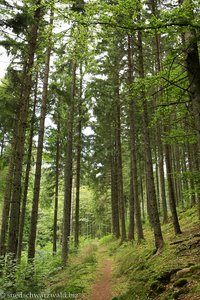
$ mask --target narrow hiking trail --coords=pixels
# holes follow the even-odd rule
[[[90,293],[82,298],[82,300],[111,300],[113,297],[113,285],[112,278],[113,264],[113,260],[109,257],[108,256],[106,249],[101,247],[98,254],[98,259],[100,263],[99,265],[99,269],[97,270],[96,279],[94,283],[92,284]]]
[[[71,299],[76,295],[76,300],[111,300],[119,295],[126,290],[127,280],[125,281],[123,276],[117,276],[118,268],[118,264],[113,253],[108,244],[103,244],[96,241],[90,243],[81,249],[77,255],[72,255],[70,258],[68,267],[61,270],[49,279],[45,284],[46,288],[45,291],[47,294],[64,293],[70,294]],[[63,298],[57,298],[60,300]]]
[[[121,295],[122,291],[126,291],[127,286],[127,282],[124,277],[125,276],[116,277],[116,271],[118,267],[115,260],[113,256],[110,256],[109,251],[106,245],[104,245],[98,244],[97,257],[99,266],[94,275],[95,279],[91,285],[90,292],[82,297],[81,300],[111,300],[115,297],[117,297]]]
[[[98,276],[97,280],[92,287],[91,294],[88,298],[88,300],[111,300],[112,298],[112,262],[111,260],[106,258],[107,259],[103,259],[101,265],[99,272],[99,276]]]

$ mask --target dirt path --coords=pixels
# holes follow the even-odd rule
[[[111,300],[112,298],[112,262],[110,259],[106,258],[107,259],[103,259],[101,265],[99,272],[99,276],[98,276],[97,280],[92,287],[91,294],[88,298],[88,300]]]

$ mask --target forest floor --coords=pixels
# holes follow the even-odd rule
[[[81,300],[111,300],[113,295],[113,289],[112,291],[113,286],[112,281],[112,274],[113,260],[107,257],[107,251],[105,247],[100,247],[98,253],[100,264],[100,265],[96,273],[96,278],[93,284],[92,285],[91,290],[88,295],[81,297]]]
[[[144,230],[145,240],[139,244],[136,241],[132,242],[127,242],[119,246],[119,243],[109,241],[107,249],[114,260],[115,270],[113,274],[113,280],[121,279],[121,287],[113,300],[170,300],[174,299],[185,300],[200,300],[200,223],[198,219],[196,207],[180,212],[180,222],[182,234],[175,236],[171,222],[162,226],[165,243],[163,250],[159,255],[154,254],[154,243],[151,229],[144,225]]]
[[[98,278],[97,282],[93,285],[91,295],[90,294],[88,298],[87,296],[87,300],[111,300],[112,298],[112,264],[111,260],[107,259],[105,259],[102,261],[102,265],[100,271],[100,278]]]
[[[46,284],[45,282],[46,288],[45,293],[50,294],[48,295],[62,294],[60,298],[58,296],[57,300],[59,300],[68,295],[67,299],[90,300],[112,300],[118,295],[121,290],[121,287],[126,285],[125,280],[123,283],[123,276],[117,279],[114,275],[117,269],[117,266],[114,259],[110,254],[107,245],[107,240],[105,237],[105,241],[92,241],[80,250],[78,254],[71,255],[68,267],[55,273],[54,275],[47,279]],[[107,238],[110,239],[111,235]]]
[[[47,281],[48,292],[53,293],[64,292],[69,294],[69,299],[88,300],[169,300],[173,299],[188,300],[200,300],[200,225],[197,216],[196,209],[193,208],[180,213],[180,222],[183,233],[177,236],[174,236],[172,223],[163,226],[163,233],[165,241],[165,245],[163,250],[159,255],[155,255],[153,235],[147,223],[144,227],[145,240],[139,244],[135,241],[121,244],[119,240],[112,239],[112,236],[108,236],[99,241],[91,241],[79,250],[78,254],[71,254],[68,267],[58,272]]]

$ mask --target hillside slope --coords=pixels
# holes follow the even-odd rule
[[[200,228],[195,208],[180,212],[180,222],[183,233],[178,236],[174,236],[172,223],[162,226],[165,243],[163,251],[159,254],[155,254],[154,249],[153,235],[148,225],[144,225],[145,239],[140,245],[136,241],[120,244],[119,240],[114,240],[112,236],[107,236],[99,241],[91,241],[87,246],[80,250],[78,255],[71,257],[68,267],[57,273],[46,282],[46,286],[49,293],[67,292],[77,295],[76,299],[93,299],[95,286],[99,286],[101,276],[106,278],[106,274],[102,274],[102,262],[109,259],[112,266],[112,297],[110,292],[109,300],[151,300],[149,299],[162,300],[178,299],[187,300],[200,299]],[[108,299],[108,297],[104,298],[98,298],[102,300]]]
[[[132,300],[137,299],[141,300],[154,299],[158,300],[179,299],[189,300],[190,299],[200,299],[200,232],[199,221],[197,218],[196,211],[194,208],[180,213],[180,222],[183,234],[175,237],[171,223],[163,226],[163,232],[165,240],[165,246],[162,252],[158,255],[154,255],[154,248],[152,234],[147,227],[145,231],[145,241],[138,245],[135,241],[132,245],[130,242],[124,244],[119,247],[116,242],[110,242],[109,247],[110,255],[114,256],[115,266],[114,277],[119,280],[123,278],[121,286],[121,290],[115,299],[122,300]],[[125,284],[123,289],[123,280]]]

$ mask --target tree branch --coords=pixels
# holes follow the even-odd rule
[[[161,78],[168,82],[172,85],[178,87],[180,89],[185,91],[186,92],[187,92],[192,95],[193,93],[188,89],[186,89],[178,85],[174,82],[170,80],[169,80],[166,78],[162,76],[161,77]]]
[[[195,24],[187,20],[178,22],[173,21],[168,23],[166,23],[166,20],[160,20],[164,23],[156,24],[157,25],[149,24],[143,24],[141,25],[137,23],[133,23],[133,25],[131,26],[119,25],[121,24],[114,22],[110,21],[89,21],[87,22],[75,20],[70,20],[72,22],[81,24],[85,26],[89,26],[104,25],[109,27],[125,29],[125,30],[138,31],[153,30],[171,27],[187,27],[189,26],[195,29],[200,29],[200,24]],[[60,9],[56,8],[56,11],[64,17],[64,18],[69,20],[69,18],[69,16],[65,15]]]
[[[193,100],[189,100],[187,101],[179,101],[167,103],[156,105],[156,107],[164,107],[173,105],[182,104],[187,104]]]
[[[190,26],[194,28],[199,29],[200,27],[200,25],[196,24],[189,23],[188,21],[182,22],[176,22],[166,23],[154,25],[145,25],[133,24],[133,26],[127,26],[119,25],[118,23],[104,22],[100,21],[97,21],[93,22],[80,22],[84,25],[104,25],[116,28],[118,28],[135,31],[148,30],[153,30],[165,28],[172,27],[186,27]]]

